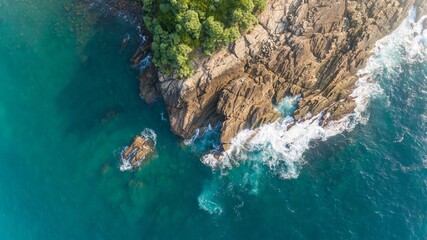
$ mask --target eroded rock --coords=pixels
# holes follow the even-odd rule
[[[152,155],[155,151],[153,144],[148,140],[145,139],[140,136],[136,136],[131,144],[127,147],[121,152],[122,170],[126,170],[138,168],[143,162],[149,159],[150,155]]]
[[[419,12],[425,12],[426,0],[365,0],[361,1],[339,0],[330,1],[322,0],[270,0],[265,11],[259,17],[260,24],[249,33],[243,36],[227,48],[219,51],[208,58],[196,57],[193,62],[195,71],[192,77],[185,79],[177,79],[173,76],[160,75],[156,82],[146,80],[147,72],[141,75],[141,84],[147,83],[150,87],[141,87],[147,96],[146,89],[157,90],[165,101],[169,115],[172,130],[181,137],[189,138],[197,129],[223,122],[221,140],[226,149],[233,136],[243,129],[253,129],[261,125],[276,120],[280,115],[272,106],[286,96],[302,95],[295,113],[295,119],[303,119],[307,116],[324,112],[331,120],[338,119],[354,110],[355,104],[350,95],[358,78],[357,71],[365,66],[376,41],[388,34],[400,24],[415,3],[419,8]]]

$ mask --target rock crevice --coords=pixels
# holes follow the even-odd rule
[[[252,129],[275,120],[281,116],[274,108],[274,104],[286,96],[302,95],[295,113],[295,118],[300,119],[323,112],[329,116],[328,120],[338,119],[354,110],[355,104],[350,96],[357,78],[357,71],[364,67],[376,41],[388,34],[402,22],[410,8],[414,5],[418,6],[420,11],[426,12],[426,0],[357,0],[270,0],[265,11],[258,16],[259,24],[251,32],[240,38],[228,47],[217,52],[208,58],[200,56],[195,58],[193,62],[195,71],[192,77],[185,79],[176,79],[172,76],[149,73],[156,70],[151,67],[140,76],[142,95],[151,100],[155,88],[165,101],[169,115],[172,131],[186,139],[194,134],[197,129],[223,122],[221,140],[226,150],[232,138],[243,129]]]

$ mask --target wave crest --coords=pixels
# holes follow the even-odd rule
[[[374,51],[374,55],[369,59],[366,67],[358,72],[359,79],[356,83],[356,87],[351,95],[354,99],[356,106],[353,112],[336,121],[332,121],[325,126],[321,126],[322,113],[302,121],[296,122],[290,115],[284,116],[273,123],[265,125],[255,130],[244,130],[232,139],[230,149],[219,156],[212,153],[202,156],[201,161],[214,169],[219,169],[225,173],[234,166],[238,166],[243,161],[255,161],[260,162],[284,179],[290,179],[298,177],[301,168],[305,162],[303,156],[304,152],[310,148],[310,144],[315,140],[324,141],[328,138],[347,131],[351,131],[359,124],[366,124],[369,118],[367,111],[371,98],[383,93],[380,85],[372,80],[377,75],[392,71],[399,71],[399,66],[404,62],[425,61],[427,54],[427,30],[423,28],[423,23],[427,16],[421,17],[417,23],[415,6],[401,25],[393,33],[377,42]],[[293,107],[285,106],[291,109]]]

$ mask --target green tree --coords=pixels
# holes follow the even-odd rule
[[[197,12],[193,10],[187,10],[183,15],[181,18],[181,25],[186,32],[193,38],[195,39],[199,39],[200,34],[202,26],[199,20],[199,17]]]
[[[237,40],[239,38],[240,34],[239,30],[237,26],[232,26],[232,27],[225,29],[223,34],[223,38],[225,43],[229,42],[233,42]]]
[[[220,22],[216,21],[213,16],[209,16],[203,23],[203,35],[204,33],[203,46],[202,44],[205,53],[209,55],[214,51],[218,43],[222,43],[223,41],[224,25]]]
[[[263,11],[265,9],[266,5],[266,1],[264,0],[253,0],[253,2],[255,6],[254,13],[259,13]]]
[[[244,12],[248,13],[252,13],[253,9],[254,9],[255,5],[252,0],[236,0],[238,3],[239,8]]]
[[[205,54],[212,54],[217,48],[225,45],[238,39],[239,36],[258,22],[255,15],[263,10],[266,4],[266,0],[142,0],[145,14],[143,19],[146,26],[153,36],[152,48],[153,56],[153,63],[163,72],[167,74],[175,74],[179,77],[189,77],[192,73],[191,64],[191,56],[201,48]]]

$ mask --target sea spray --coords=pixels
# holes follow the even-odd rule
[[[369,118],[366,110],[372,96],[376,96],[382,93],[381,87],[371,79],[379,71],[385,67],[392,69],[392,66],[397,66],[403,61],[419,61],[426,58],[426,30],[422,27],[425,16],[417,22],[414,7],[399,28],[390,35],[377,42],[374,52],[374,56],[369,59],[366,67],[358,72],[360,78],[356,83],[356,87],[351,96],[357,104],[354,112],[345,116],[341,120],[333,121],[322,127],[322,122],[323,112],[315,116],[309,117],[302,121],[296,121],[290,116],[284,116],[273,123],[265,125],[255,130],[243,130],[231,140],[231,148],[219,157],[209,154],[202,157],[202,162],[213,168],[219,168],[226,172],[234,166],[238,166],[240,162],[250,160],[259,161],[268,167],[282,178],[287,179],[298,177],[299,171],[304,162],[303,153],[310,148],[310,142],[316,140],[324,141],[328,138],[347,131],[352,131],[357,124],[366,124]],[[291,101],[286,97],[284,103],[297,102],[298,97]]]
[[[358,72],[359,80],[355,83],[356,87],[351,95],[356,103],[355,111],[338,120],[329,122],[326,126],[321,126],[322,122],[323,112],[315,116],[310,116],[304,121],[295,121],[288,110],[292,110],[290,103],[296,104],[298,99],[285,98],[276,108],[284,116],[273,123],[265,125],[255,130],[242,130],[231,142],[231,148],[218,157],[213,154],[204,155],[201,159],[203,163],[213,168],[215,174],[212,180],[215,184],[206,185],[199,199],[199,205],[202,209],[206,210],[202,203],[213,203],[217,206],[221,206],[221,200],[216,193],[230,189],[251,190],[247,188],[247,179],[242,174],[240,178],[232,177],[237,172],[246,170],[248,175],[256,173],[253,181],[257,193],[259,187],[257,183],[262,176],[262,169],[269,169],[271,173],[277,175],[282,179],[290,179],[298,177],[300,169],[304,164],[304,152],[310,148],[310,143],[314,141],[324,141],[330,137],[340,134],[346,131],[352,131],[359,124],[366,124],[369,118],[367,109],[372,98],[376,96],[384,96],[384,91],[375,80],[387,76],[391,79],[401,72],[401,64],[426,61],[427,51],[427,31],[422,27],[426,16],[421,17],[416,23],[416,10],[414,7],[402,24],[390,35],[377,42],[374,51],[374,55],[368,59],[367,66]],[[257,166],[256,171],[249,166]],[[423,166],[427,165],[424,159]],[[218,181],[224,182],[218,185]],[[229,187],[230,183],[234,187]]]
[[[301,96],[300,94],[293,97],[287,96],[282,99],[281,101],[276,104],[275,109],[276,111],[280,112],[282,116],[291,116],[296,109],[298,103],[301,98]]]
[[[220,138],[220,131],[223,123],[219,123],[214,126],[209,124],[201,133],[201,129],[196,129],[195,134],[189,138],[184,140],[183,142],[186,146],[190,146],[192,151],[197,154],[205,154],[210,151],[218,152],[221,145]]]
[[[358,123],[366,124],[369,116],[366,110],[368,106],[371,96],[376,96],[383,93],[383,91],[378,83],[371,80],[378,77],[393,76],[401,72],[401,67],[403,63],[423,62],[427,60],[427,30],[423,28],[423,23],[427,16],[422,17],[416,23],[416,8],[412,8],[409,13],[407,18],[403,22],[392,34],[378,41],[374,49],[374,55],[369,59],[366,67],[358,72],[361,77],[356,83],[356,88],[351,95],[356,103],[356,107],[354,112],[337,121],[334,121],[325,127],[326,132],[328,137],[336,135],[344,131],[353,130]]]

